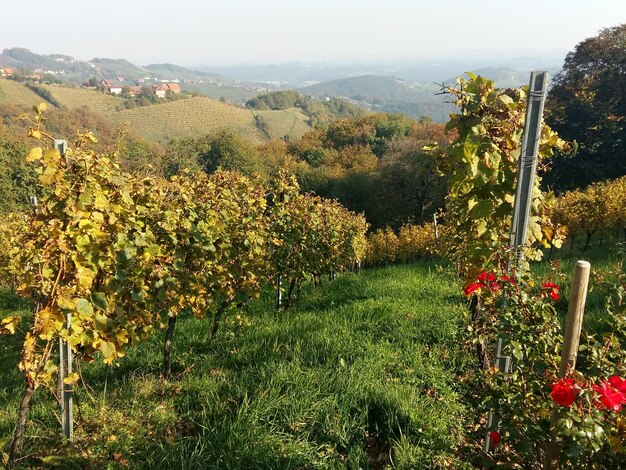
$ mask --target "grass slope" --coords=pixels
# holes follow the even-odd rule
[[[61,105],[69,109],[78,108],[85,106],[105,116],[116,111],[123,103],[123,99],[115,96],[98,91],[84,88],[63,86],[55,85],[51,86],[41,85],[49,90]]]
[[[22,84],[12,80],[4,79],[0,79],[0,102],[8,102],[17,105],[35,106],[39,104],[45,100]]]
[[[59,443],[55,406],[49,395],[38,391],[29,422],[25,465],[67,468],[104,468],[308,469],[381,468],[388,463],[400,468],[446,468],[463,465],[454,458],[454,451],[461,438],[464,410],[459,400],[456,376],[467,360],[458,343],[465,311],[454,277],[430,264],[367,270],[360,275],[346,275],[317,289],[305,288],[300,305],[280,314],[272,308],[272,293],[249,306],[239,319],[232,318],[213,342],[207,340],[209,322],[196,319],[182,319],[176,329],[173,347],[175,377],[168,383],[159,378],[163,333],[131,350],[115,367],[95,363],[83,366],[83,375],[89,388],[81,387],[77,393],[81,412],[76,411],[76,442],[71,446]],[[12,432],[23,383],[16,369],[20,341],[16,337],[0,342],[0,364],[3,380],[0,396],[0,439]],[[25,305],[11,303],[13,298],[5,295],[2,315]]]
[[[49,90],[62,107],[69,109],[79,108],[85,106],[117,126],[129,123],[129,129],[147,139],[157,142],[173,137],[202,136],[216,129],[228,128],[254,144],[272,138],[280,138],[287,135],[294,140],[311,129],[307,124],[308,118],[300,109],[262,112],[263,120],[266,125],[265,131],[261,132],[257,127],[252,111],[205,97],[200,96],[154,105],[118,111],[123,99],[97,91],[76,87],[40,85]],[[0,79],[0,103],[6,101],[19,105],[31,106],[45,101],[23,85],[12,80]]]

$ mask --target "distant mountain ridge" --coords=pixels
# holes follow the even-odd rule
[[[553,51],[548,55],[504,56],[500,53],[491,55],[486,52],[468,53],[457,58],[446,56],[409,60],[382,61],[374,62],[310,63],[291,62],[279,64],[246,64],[223,66],[198,65],[194,68],[228,76],[234,79],[254,82],[269,83],[287,88],[297,88],[321,82],[370,75],[396,77],[403,80],[424,84],[440,83],[469,71],[492,69],[510,69],[526,73],[538,69],[556,71],[560,69],[567,51]]]
[[[0,66],[11,67],[16,69],[39,70],[55,74],[62,75],[63,79],[71,83],[81,83],[92,77],[99,79],[110,79],[124,81],[131,81],[146,77],[154,77],[158,79],[170,79],[204,81],[229,85],[234,85],[235,81],[226,77],[213,73],[192,70],[173,64],[151,64],[144,67],[133,64],[125,59],[95,58],[89,61],[81,61],[67,55],[57,54],[38,54],[24,48],[6,48],[0,55]]]
[[[449,102],[448,98],[439,94],[441,87],[434,85],[425,85],[400,79],[395,77],[368,75],[355,77],[339,79],[321,83],[298,89],[299,92],[318,98],[345,98],[375,111],[404,113],[417,119],[425,117],[441,122],[447,121],[450,113],[455,109]]]

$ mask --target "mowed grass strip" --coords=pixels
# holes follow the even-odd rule
[[[49,394],[38,392],[29,421],[25,465],[70,468],[114,468],[303,469],[384,468],[387,464],[400,468],[446,468],[463,466],[453,454],[461,439],[464,413],[456,378],[470,359],[462,351],[460,338],[466,310],[453,275],[430,263],[367,270],[359,275],[345,275],[318,288],[305,287],[299,304],[283,313],[274,311],[272,291],[238,315],[231,315],[214,342],[209,340],[209,321],[182,317],[177,326],[173,345],[174,377],[167,383],[160,378],[163,332],[157,332],[151,340],[132,349],[117,365],[83,364],[82,373],[88,387],[79,388],[75,444],[69,446],[60,442],[55,405]],[[11,435],[21,394],[21,379],[16,369],[19,352],[19,338],[4,340],[0,350],[3,386],[0,396],[0,437]],[[24,307],[17,304],[3,311]]]

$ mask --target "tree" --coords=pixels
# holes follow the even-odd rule
[[[564,139],[577,142],[577,150],[572,157],[561,153],[553,160],[551,173],[547,174],[545,182],[558,190],[582,187],[596,181],[623,176],[626,172],[626,154],[623,150],[626,138],[626,23],[615,27],[604,29],[596,36],[582,41],[567,55],[563,69],[554,79],[548,102],[549,110],[547,122]]]

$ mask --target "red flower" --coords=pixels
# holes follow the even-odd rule
[[[515,281],[514,278],[512,278],[506,275],[503,275],[501,278],[502,281],[505,282],[509,282],[513,285],[515,285]]]
[[[497,279],[496,275],[490,272],[482,272],[477,276],[476,281],[470,284],[464,288],[464,294],[468,296],[475,292],[484,287],[488,288],[492,292],[498,291],[500,287]]]
[[[474,282],[466,287],[464,290],[464,295],[467,296],[471,295],[473,293],[481,288],[481,284],[476,282]]]
[[[494,447],[498,446],[502,439],[500,433],[496,431],[493,431],[489,432],[489,437]]]
[[[489,272],[481,272],[477,277],[477,281],[488,281],[486,282],[496,281],[497,277],[493,273]]]
[[[626,404],[626,390],[622,391],[626,386],[623,380],[616,376],[614,376],[607,380],[601,381],[600,385],[593,385],[593,390],[600,395],[600,401],[595,403],[595,404],[598,409],[602,409],[602,408],[616,412],[620,412],[622,408],[622,405]],[[613,384],[619,385],[617,389]]]
[[[614,375],[614,376],[609,377],[608,381],[612,387],[613,387],[626,395],[626,380],[625,380],[618,376]]]
[[[578,387],[573,378],[559,380],[557,383],[551,385],[552,390],[551,392],[551,396],[554,402],[561,406],[567,407],[571,406],[578,396],[579,392]]]
[[[494,292],[498,291],[500,286],[499,285],[496,280],[491,282],[489,282],[488,285],[489,289]]]
[[[546,282],[542,284],[542,288],[549,292],[544,292],[542,293],[542,297],[544,297],[548,295],[552,298],[553,301],[558,301],[560,297],[560,287],[555,284],[549,281]]]

